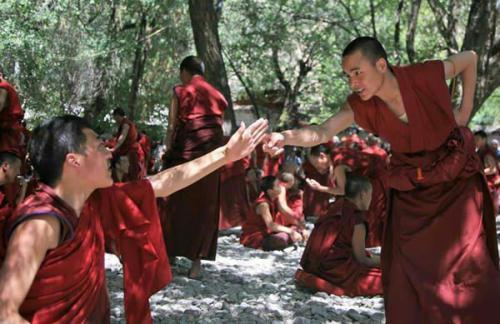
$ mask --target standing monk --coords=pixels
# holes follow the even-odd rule
[[[475,149],[473,135],[465,126],[471,114],[476,80],[476,54],[471,51],[456,54],[443,61],[436,60],[402,67],[390,66],[383,46],[373,37],[360,37],[351,42],[343,52],[342,66],[353,92],[348,98],[341,111],[318,126],[272,134],[266,146],[267,150],[277,151],[285,145],[310,146],[326,142],[334,135],[354,122],[374,134],[379,135],[390,143],[393,150],[387,182],[390,192],[387,222],[382,249],[382,268],[387,323],[500,323],[500,273],[498,267],[498,251],[492,203]],[[460,109],[453,111],[446,80],[461,75],[464,90]]]
[[[148,299],[152,294],[165,286],[172,279],[163,241],[155,197],[165,197],[189,185],[224,165],[249,154],[265,133],[268,124],[262,120],[255,123],[246,129],[243,125],[233,136],[226,145],[188,163],[166,170],[147,179],[112,186],[110,163],[111,154],[86,121],[76,116],[55,117],[44,123],[34,131],[30,147],[30,156],[41,184],[37,192],[26,200],[14,213],[7,222],[2,241],[7,247],[6,257],[0,272],[0,323],[21,323],[27,320],[33,323],[109,323],[109,300],[106,287],[104,261],[104,246],[105,238],[113,244],[123,263],[125,315],[128,323],[152,323]]]
[[[113,157],[115,160],[122,156],[127,156],[129,160],[129,168],[127,176],[129,180],[138,180],[145,177],[145,172],[144,163],[141,162],[139,157],[141,148],[137,140],[138,138],[136,124],[126,117],[124,110],[119,107],[114,109],[112,114],[113,118],[118,126],[118,130],[115,136],[116,143],[112,149]]]
[[[182,61],[180,67],[180,78],[183,84],[174,87],[174,94],[170,108],[168,129],[165,141],[167,149],[164,165],[168,168],[192,160],[218,147],[223,144],[222,115],[227,106],[226,100],[222,94],[204,79],[204,64],[198,57],[189,56]],[[201,259],[215,260],[217,244],[219,216],[219,170],[201,180],[169,197],[162,209],[162,223],[167,250],[171,257],[182,256],[192,259],[192,267],[187,275],[192,278],[198,277],[201,270]]]

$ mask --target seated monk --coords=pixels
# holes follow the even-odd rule
[[[291,217],[296,220],[301,224],[305,222],[303,210],[303,192],[298,187],[298,182],[293,174],[285,172],[282,172],[279,177],[280,186],[284,189],[281,192],[279,199],[280,203],[284,208],[285,212],[279,212],[279,217],[283,217],[285,221],[285,225],[294,225],[295,223],[293,220],[289,221],[287,219]]]
[[[380,257],[369,254],[365,249],[365,242],[367,230],[363,215],[370,205],[372,194],[372,187],[368,178],[348,174],[345,189],[345,198],[338,199],[330,207],[327,215],[319,220],[315,225],[305,249],[301,261],[302,270],[298,270],[295,276],[297,285],[315,291],[324,291],[331,294],[352,296],[372,296],[382,294],[382,286],[380,266]]]
[[[331,150],[326,144],[321,144],[311,148],[309,155],[303,165],[303,171],[306,178],[312,179],[324,186],[331,186],[333,166],[332,167]],[[304,213],[306,217],[320,217],[324,215],[328,208],[329,200],[331,198],[330,194],[314,190],[307,185],[304,189]]]
[[[84,119],[74,116],[64,116],[51,119],[35,129],[29,149],[32,163],[40,182],[38,191],[26,199],[16,210],[6,223],[1,244],[6,244],[6,255],[0,273],[0,323],[15,323],[27,321],[34,323],[110,323],[109,300],[106,285],[104,261],[104,239],[113,243],[123,263],[125,316],[128,323],[152,323],[149,307],[149,297],[171,281],[171,273],[166,252],[155,198],[167,196],[197,181],[226,164],[249,154],[266,133],[267,121],[259,120],[247,128],[243,124],[226,144],[200,157],[142,180],[121,184],[112,184],[110,165],[111,153]]]
[[[244,246],[257,249],[262,249],[266,251],[281,250],[296,242],[303,241],[306,235],[301,233],[303,231],[295,226],[285,226],[282,218],[277,216],[279,208],[278,198],[282,190],[278,179],[273,176],[267,176],[262,179],[260,187],[261,191],[260,195],[254,205],[254,209],[248,216],[242,227],[242,232],[240,241]],[[298,225],[298,221],[292,220]]]

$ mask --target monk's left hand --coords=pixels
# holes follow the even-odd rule
[[[232,135],[230,139],[226,145],[226,157],[229,162],[235,161],[249,155],[262,140],[266,133],[268,126],[268,121],[265,119],[260,119],[248,126],[247,128],[243,122],[242,122],[239,128],[236,133]]]

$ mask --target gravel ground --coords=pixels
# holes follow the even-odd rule
[[[239,231],[235,229],[221,234],[218,241],[218,254],[216,262],[203,262],[204,270],[201,280],[192,280],[185,277],[191,264],[187,259],[179,258],[177,264],[172,268],[174,276],[173,283],[150,298],[153,319],[155,323],[333,323],[385,323],[382,297],[367,298],[359,297],[353,298],[330,295],[321,292],[313,294],[297,290],[294,284],[294,275],[304,248],[303,244],[280,252],[265,252],[246,248],[239,244]],[[121,266],[117,258],[112,255],[106,255],[106,269],[112,308],[112,323],[124,323],[122,277]],[[500,233],[500,218],[497,218],[497,233]]]

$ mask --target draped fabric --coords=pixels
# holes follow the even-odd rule
[[[242,225],[251,207],[250,206],[247,197],[247,188],[245,178],[245,166],[247,163],[245,158],[225,165],[221,170],[220,183],[220,207],[219,230],[223,230]]]
[[[125,140],[119,148],[113,153],[114,157],[127,156],[129,160],[129,168],[127,178],[130,180],[139,180],[144,178],[146,174],[144,159],[144,154],[140,145],[137,140],[137,129],[135,123],[124,117],[115,136],[115,140],[117,140],[121,133],[124,125],[129,125],[129,130],[127,136]]]

